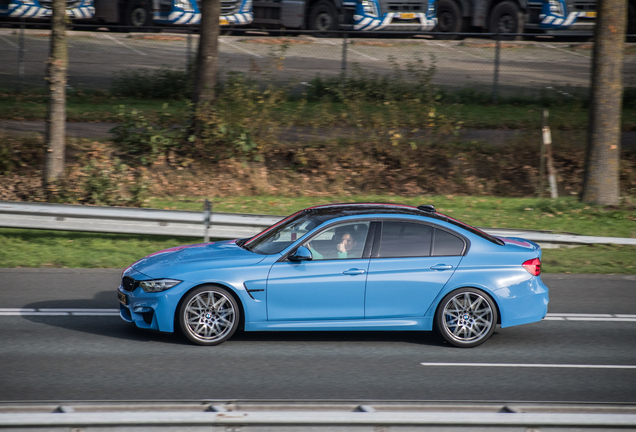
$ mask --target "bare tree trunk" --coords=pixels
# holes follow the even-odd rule
[[[622,77],[625,33],[626,34],[627,0],[601,0],[597,2],[598,18],[596,24],[592,71],[591,102],[589,113],[588,143],[583,188],[581,200],[599,205],[614,205],[619,203],[619,173],[622,99],[623,89]]]
[[[196,109],[200,109],[203,105],[213,104],[215,100],[215,96],[214,89],[216,84],[218,61],[218,38],[219,34],[220,0],[201,0],[201,12],[202,16],[200,28],[200,36],[196,64],[196,74],[193,91],[192,101]]]
[[[52,29],[50,41],[50,52],[47,70],[47,77],[49,92],[49,97],[45,137],[47,150],[44,174],[44,185],[48,192],[52,185],[62,177],[65,163],[65,123],[66,119],[65,110],[65,91],[67,76],[68,59],[66,35],[66,0],[53,0],[52,11]]]

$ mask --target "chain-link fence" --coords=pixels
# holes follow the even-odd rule
[[[529,95],[585,93],[589,85],[593,43],[582,39],[565,42],[528,35],[529,41],[494,40],[483,35],[468,34],[458,40],[439,40],[428,34],[414,34],[386,35],[338,32],[331,38],[314,37],[310,32],[300,32],[287,36],[242,31],[238,34],[221,36],[219,40],[220,73],[221,79],[229,72],[242,72],[257,80],[282,82],[300,86],[306,85],[317,76],[330,77],[360,73],[386,75],[402,73],[402,79],[409,79],[409,68],[419,63],[420,68],[434,67],[433,84],[450,89],[465,89],[492,93],[493,100],[499,96],[524,93]],[[163,27],[144,33],[130,33],[111,31],[68,31],[69,58],[68,85],[74,89],[111,89],[114,79],[127,71],[135,71],[142,74],[160,70],[186,70],[191,66],[198,42],[198,35],[192,29]],[[45,28],[0,28],[0,88],[11,91],[44,88],[50,31]],[[628,43],[625,50],[624,81],[626,87],[636,87],[636,44]]]

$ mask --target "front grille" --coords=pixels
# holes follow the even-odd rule
[[[241,2],[238,0],[221,0],[221,10],[220,15],[230,15],[238,12]],[[201,10],[201,0],[197,0],[197,5]]]
[[[380,0],[380,13],[383,14],[389,12],[399,12],[422,13],[426,12],[428,8],[428,0],[402,0],[398,1],[394,0]]]
[[[596,2],[595,0],[589,1],[591,0],[574,0],[572,3],[572,11],[581,12],[592,12],[596,11]]]
[[[122,280],[122,287],[125,291],[132,292],[133,290],[137,288],[139,283],[132,278],[128,276],[124,276]]]
[[[80,5],[80,1],[76,0],[67,0],[66,3],[66,9],[71,9],[76,7]],[[53,0],[40,0],[40,2],[41,6],[48,9],[52,9],[52,6]]]

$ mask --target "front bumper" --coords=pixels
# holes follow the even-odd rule
[[[380,30],[401,31],[431,31],[437,24],[437,18],[429,18],[426,14],[422,13],[410,14],[415,16],[411,19],[404,19],[400,17],[405,15],[397,12],[386,13],[383,17],[374,17],[367,15],[354,15],[354,29],[362,31],[376,31]]]

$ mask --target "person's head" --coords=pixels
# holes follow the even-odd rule
[[[356,244],[356,240],[352,237],[350,233],[344,233],[342,234],[341,243],[343,244],[346,251],[350,251]]]

